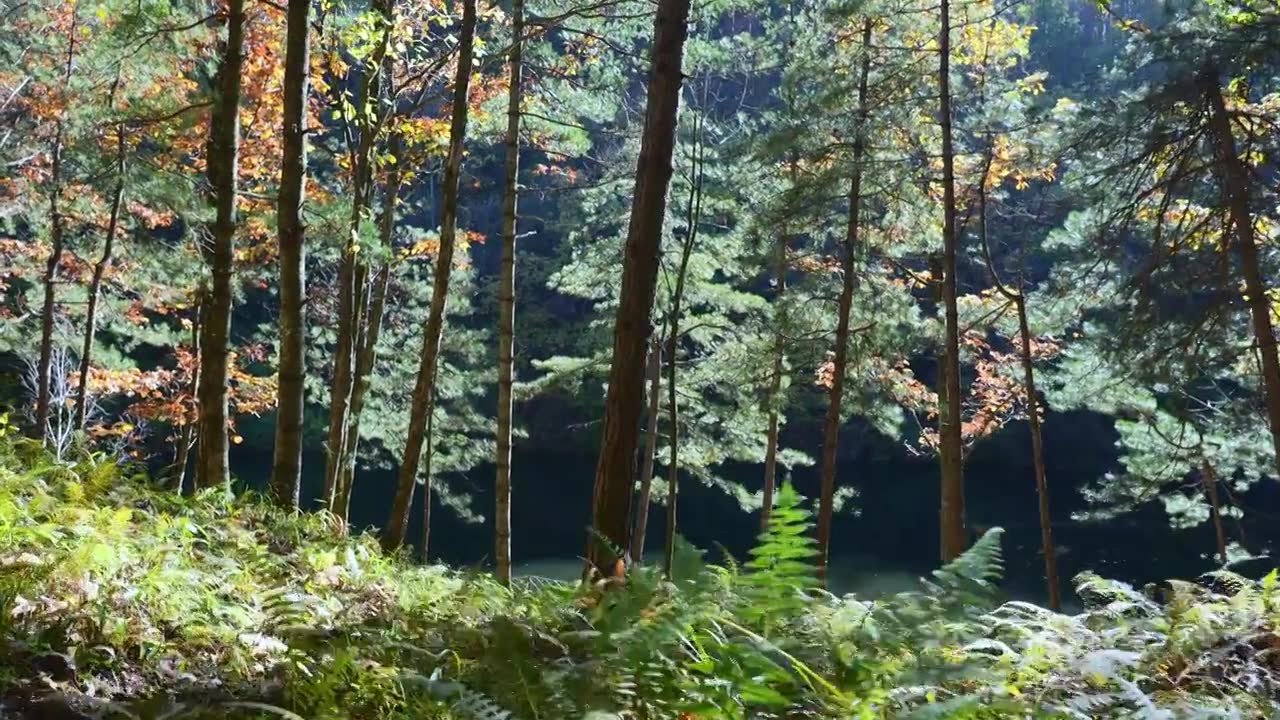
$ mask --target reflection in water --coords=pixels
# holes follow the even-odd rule
[[[857,513],[836,517],[830,582],[833,592],[873,596],[918,588],[917,580],[937,567],[937,471],[931,463],[881,460],[845,463],[841,468],[841,480],[857,487]],[[1109,468],[1106,456],[1058,455],[1067,459],[1053,467],[1054,534],[1059,548],[1059,570],[1067,591],[1072,576],[1086,569],[1137,585],[1169,578],[1191,578],[1213,567],[1214,540],[1208,527],[1173,532],[1159,506],[1113,521],[1086,524],[1071,521],[1071,513],[1084,507],[1077,489]],[[577,557],[585,546],[594,458],[517,449],[514,456],[513,545],[517,574],[574,580],[582,570]],[[1012,454],[976,453],[966,466],[970,525],[975,536],[986,527],[1001,526],[1006,569],[1001,589],[1007,597],[1042,602],[1044,595],[1035,491],[1028,467]],[[683,486],[682,533],[691,544],[707,551],[708,562],[720,563],[723,550],[742,560],[755,540],[758,515],[745,513],[726,495],[688,480]],[[488,567],[493,559],[491,523],[468,524],[460,521],[452,511],[434,505],[431,559],[460,567]],[[372,528],[384,521],[395,481],[393,470],[361,470],[352,502],[351,519],[355,528]],[[482,466],[465,475],[442,478],[456,490],[473,495],[475,510],[486,515],[492,506],[492,467]],[[265,487],[271,463],[269,453],[241,446],[233,449],[237,479],[250,486]],[[659,559],[666,520],[661,506],[652,511],[646,561]],[[1262,549],[1273,540],[1275,528],[1261,524],[1246,528],[1255,550]],[[812,495],[818,483],[814,468],[797,468],[793,477],[800,492]],[[759,482],[758,467],[727,467],[725,476],[752,487]],[[421,500],[417,497],[408,536],[416,541],[420,536]],[[320,485],[318,473],[309,475],[303,496],[316,497]],[[323,468],[323,456],[308,453],[306,467]],[[1276,505],[1276,497],[1255,499],[1255,506]]]

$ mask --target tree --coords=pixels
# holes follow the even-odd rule
[[[383,547],[396,548],[404,543],[410,509],[430,420],[433,414],[436,397],[435,387],[455,243],[459,177],[466,135],[476,18],[476,0],[463,0],[463,14],[459,42],[459,52],[453,92],[449,147],[442,183],[442,215],[439,246],[432,282],[432,299],[430,313],[425,325],[420,364],[414,389],[412,411],[407,440],[390,516],[383,534]],[[430,456],[428,456],[423,492],[424,508],[429,508],[431,484]],[[424,543],[423,553],[428,552]]]
[[[202,292],[201,303],[200,377],[198,393],[199,425],[197,486],[203,488],[228,483],[230,479],[228,456],[229,441],[227,396],[229,344],[232,304],[232,282],[235,239],[238,223],[238,183],[239,179],[241,75],[245,33],[245,0],[229,0],[226,14],[227,36],[223,43],[214,85],[215,93],[210,117],[207,149],[205,159],[216,217],[210,229],[211,238],[203,252],[212,279]]]
[[[514,0],[512,8],[512,39],[509,57],[509,83],[507,116],[502,239],[502,265],[498,291],[499,313],[497,444],[495,490],[495,552],[499,582],[509,585],[511,577],[511,539],[510,516],[511,482],[512,402],[514,360],[515,284],[515,244],[517,232],[517,180],[519,168],[520,120],[522,89],[524,14],[523,0]]]
[[[1217,427],[1234,426],[1236,413],[1265,413],[1271,439],[1271,465],[1277,461],[1276,416],[1280,366],[1275,347],[1268,254],[1260,251],[1259,239],[1273,233],[1275,192],[1252,177],[1275,159],[1277,150],[1266,118],[1274,105],[1275,67],[1280,51],[1274,35],[1277,13],[1263,4],[1206,3],[1187,7],[1158,24],[1114,17],[1130,38],[1126,50],[1116,61],[1112,88],[1073,114],[1069,185],[1083,202],[1054,240],[1074,255],[1054,268],[1062,293],[1078,298],[1087,333],[1110,332],[1117,340],[1088,347],[1149,404],[1135,428],[1125,416],[1117,424],[1140,471],[1104,492],[1111,499],[1155,496],[1165,474],[1143,460],[1154,450],[1150,434],[1187,424],[1207,436]],[[1202,463],[1195,457],[1179,462],[1168,478],[1202,473]],[[1236,457],[1214,457],[1210,464],[1226,476],[1227,469],[1251,464]],[[1199,402],[1212,402],[1217,419],[1197,418]],[[1133,77],[1155,78],[1134,88]],[[1240,428],[1241,440],[1254,434]]]
[[[632,539],[629,551],[632,559],[637,562],[642,560],[648,521],[657,450],[659,417],[661,398],[661,391],[663,332],[652,335],[647,373],[648,381],[648,404],[646,412],[647,422],[645,436],[645,444],[641,452],[640,489],[638,495]]]
[[[593,538],[588,542],[588,562],[598,567],[609,567],[615,558],[615,549],[629,546],[630,505],[633,494],[638,425],[644,395],[643,382],[661,240],[676,129],[682,73],[682,61],[689,6],[688,0],[659,0],[655,21],[643,138],[636,173],[636,181],[627,236],[619,304],[615,324],[613,350],[605,405],[601,444],[592,498],[592,528],[614,547]]]
[[[116,236],[120,229],[126,182],[126,163],[128,151],[124,122],[118,121],[115,128],[115,171],[117,177],[101,257],[95,265],[89,291],[83,343],[81,352],[76,405],[76,428],[85,431],[89,407],[88,382],[98,321],[98,306],[100,301],[102,284],[109,265],[112,261]],[[120,82],[120,75],[118,70],[107,106],[112,107]]]
[[[870,71],[873,19],[868,18],[863,22],[862,39],[862,56],[858,85],[857,125],[852,154],[852,173],[848,198],[848,221],[846,235],[841,251],[842,284],[839,302],[831,385],[828,394],[828,405],[824,425],[820,499],[817,528],[818,576],[825,579],[831,536],[832,517],[834,510],[837,453],[845,377],[847,370],[850,319],[855,283],[854,259],[859,250],[860,215],[863,201],[862,178],[869,107],[868,86]]]
[[[940,393],[941,505],[941,553],[943,561],[950,561],[962,553],[968,542],[965,518],[963,459],[963,445],[961,435],[961,394],[959,348],[959,328],[957,306],[957,256],[959,243],[955,186],[955,154],[952,135],[951,82],[950,70],[951,54],[951,21],[949,0],[941,0],[939,8],[940,18],[939,45],[939,120],[942,135],[943,235],[941,298],[945,312],[945,330],[942,375],[945,392]]]
[[[306,184],[306,126],[310,65],[310,0],[289,0],[284,85],[283,151],[277,217],[281,294],[278,399],[274,456],[271,485],[274,500],[283,507],[297,508],[301,484],[302,428],[305,405],[304,375],[305,371],[305,230],[301,216]]]
[[[34,434],[42,441],[46,439],[49,429],[52,379],[51,375],[54,350],[54,330],[57,274],[65,244],[65,219],[62,208],[63,178],[63,165],[66,139],[67,107],[65,101],[55,120],[53,134],[48,151],[50,159],[50,185],[48,197],[48,210],[50,234],[50,249],[43,277],[44,297],[41,313],[41,331],[38,363],[36,368],[37,382]],[[61,79],[65,89],[70,85],[75,65],[79,16],[76,8],[71,6],[67,33],[67,46]]]

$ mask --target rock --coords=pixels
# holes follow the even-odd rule
[[[61,653],[51,652],[46,652],[35,656],[32,660],[32,667],[36,672],[47,676],[53,681],[65,683],[75,681],[77,672],[74,660],[69,656]]]

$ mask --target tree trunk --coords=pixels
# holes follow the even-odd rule
[[[361,333],[364,281],[368,273],[362,259],[358,257],[358,232],[370,203],[371,189],[370,185],[372,138],[362,139],[358,151],[353,176],[355,185],[349,229],[349,240],[340,263],[337,291],[339,295],[338,322],[333,374],[330,390],[329,422],[326,443],[327,452],[323,493],[324,506],[331,512],[336,512],[338,489],[341,482],[346,450],[350,444],[351,412],[354,391],[358,346],[357,336]]]
[[[1239,157],[1230,118],[1218,82],[1218,76],[1215,70],[1204,75],[1205,93],[1211,109],[1210,125],[1217,154],[1217,173],[1226,191],[1228,209],[1236,237],[1236,245],[1251,313],[1256,345],[1261,356],[1263,387],[1276,462],[1280,469],[1280,361],[1271,316],[1271,303],[1261,269],[1251,208],[1248,170]]]
[[[602,438],[593,491],[592,518],[593,535],[587,551],[588,562],[601,569],[613,566],[617,553],[629,545],[630,504],[634,490],[635,457],[644,391],[644,371],[659,260],[682,80],[681,68],[690,0],[658,0],[646,105],[646,115],[627,236],[619,306],[616,315],[613,352],[605,403]]]
[[[960,555],[967,545],[963,468],[963,444],[961,432],[961,406],[957,296],[957,255],[958,241],[950,80],[950,15],[949,0],[940,0],[941,29],[939,35],[940,60],[939,79],[940,96],[939,117],[942,130],[942,148],[944,211],[944,235],[942,299],[945,307],[945,327],[943,371],[944,405],[940,410],[941,488],[940,526],[942,560],[948,561]]]
[[[354,347],[355,267],[355,258],[350,241],[339,262],[337,286],[335,290],[338,296],[338,317],[330,392],[329,418],[325,444],[326,460],[322,497],[323,508],[335,512],[335,500],[340,477],[340,467],[347,442],[346,437],[352,388],[352,372]],[[358,218],[363,211],[359,206],[363,203],[361,191],[357,188],[353,197],[353,227],[358,224]],[[358,164],[354,174],[358,178],[363,169]]]
[[[309,17],[311,0],[289,0],[288,9],[284,84],[281,177],[277,209],[280,279],[280,339],[275,443],[271,484],[273,500],[279,506],[294,509],[298,507],[301,483],[302,437],[305,396],[305,228],[301,217],[307,173],[306,111],[310,68]]]
[[[669,442],[667,519],[664,570],[669,579],[671,575],[678,524],[679,492],[679,409],[677,389],[678,354],[680,338],[680,319],[689,263],[692,251],[697,239],[702,203],[702,179],[700,129],[698,118],[694,117],[694,129],[695,145],[692,156],[691,186],[686,215],[686,236],[682,246],[675,290],[672,297],[667,372]]]
[[[464,9],[459,45],[459,55],[453,93],[449,149],[442,182],[442,209],[439,252],[434,266],[432,297],[428,318],[425,324],[422,352],[414,390],[408,436],[391,513],[382,538],[384,548],[395,549],[404,543],[411,504],[421,459],[422,450],[435,399],[435,382],[447,303],[447,297],[455,247],[459,178],[468,118],[468,91],[473,58],[473,46],[476,22],[476,0],[463,0]],[[424,479],[424,499],[429,509],[430,493],[430,473]],[[424,535],[430,530],[424,527]]]
[[[777,292],[775,297],[776,313],[780,316],[776,319],[775,344],[767,401],[768,419],[764,468],[764,479],[760,525],[763,531],[768,526],[776,490],[777,461],[779,449],[781,388],[785,363],[785,346],[784,331],[781,316],[787,281],[787,242],[785,232],[778,243],[775,277]]]
[[[359,335],[364,332],[365,297],[368,268],[359,252],[359,232],[366,213],[372,204],[374,163],[372,156],[380,123],[362,114],[358,120],[360,136],[352,161],[352,209],[349,222],[349,238],[340,262],[337,293],[339,297],[337,337],[330,391],[329,421],[326,442],[326,461],[322,499],[326,510],[345,517],[345,510],[339,509],[339,487],[343,483],[344,469],[350,460],[346,452],[358,444],[358,438],[352,438],[352,414],[359,354]],[[394,26],[393,3],[389,0],[375,0],[370,7],[383,16],[383,30],[360,82],[358,104],[362,107],[378,107],[382,101],[384,62]]]
[[[1050,610],[1061,611],[1061,600],[1056,559],[1056,549],[1053,541],[1049,494],[1047,484],[1047,467],[1045,461],[1037,391],[1034,376],[1034,368],[1030,340],[1031,336],[1026,309],[1025,296],[1020,293],[1014,296],[1019,323],[1021,360],[1024,376],[1024,389],[1031,435],[1042,547]]]
[[[385,312],[385,305],[391,270],[389,263],[385,261],[379,268],[374,280],[369,308],[365,315],[365,324],[356,353],[356,365],[351,394],[346,442],[332,512],[345,524],[349,517],[349,506],[354,480],[355,463],[357,459],[361,420],[370,383],[377,357],[377,347]],[[397,163],[392,165],[385,183],[382,216],[380,224],[380,243],[390,253],[395,225],[395,214],[402,182],[403,164]],[[388,152],[394,157],[399,157],[402,146],[401,136],[393,134],[388,144]]]
[[[66,108],[62,108],[55,124],[55,131],[50,150],[51,166],[49,204],[50,226],[50,249],[43,278],[44,291],[41,315],[41,339],[37,370],[37,390],[34,436],[43,442],[48,438],[51,409],[53,342],[58,268],[65,242],[65,219],[60,209],[63,189],[62,166]],[[68,33],[68,48],[63,75],[63,89],[69,89],[74,65],[78,26],[78,16],[73,5],[71,23]]]
[[[1211,510],[1211,518],[1214,526],[1216,541],[1216,546],[1220,559],[1221,564],[1225,567],[1228,563],[1227,548],[1227,539],[1221,512],[1221,508],[1217,488],[1218,480],[1215,472],[1207,459],[1203,459],[1202,464],[1201,479],[1205,494]]]
[[[660,334],[655,334],[651,341],[648,371],[649,389],[645,445],[642,451],[640,487],[630,552],[631,558],[635,563],[642,559],[651,501],[652,482],[655,468],[660,402],[660,395],[662,360],[662,342]]]
[[[511,534],[510,513],[511,491],[512,398],[514,355],[515,293],[515,245],[517,226],[519,141],[522,83],[523,0],[513,0],[512,13],[513,42],[510,53],[508,115],[506,134],[505,185],[502,236],[502,266],[498,292],[499,316],[498,389],[495,496],[495,551],[498,581],[509,586],[511,578]]]
[[[186,478],[190,452],[199,437],[199,417],[187,417],[177,434],[178,449],[175,455],[176,474],[174,484],[179,495],[186,494]],[[198,397],[200,378],[200,345],[202,318],[200,294],[197,294],[196,305],[196,314],[191,326],[192,359],[193,367],[188,390],[193,401]],[[199,483],[198,469],[196,477],[192,484],[192,491],[196,489]]]
[[[228,459],[228,348],[231,318],[234,241],[237,228],[238,164],[240,137],[239,111],[245,18],[244,0],[228,0],[228,36],[218,71],[216,95],[211,117],[206,162],[216,210],[211,243],[205,250],[205,258],[213,279],[202,302],[201,372],[198,399],[200,411],[199,478],[203,488],[228,483],[230,479]]]
[[[112,201],[102,254],[95,266],[88,293],[85,331],[81,355],[78,381],[76,427],[83,431],[86,425],[89,401],[88,392],[88,380],[91,368],[91,361],[96,333],[97,313],[103,279],[113,257],[114,241],[118,230],[125,189],[125,164],[127,153],[126,138],[123,124],[118,124],[116,130],[116,167],[117,181]]]
[[[863,56],[861,64],[858,94],[857,133],[853,147],[852,172],[849,195],[849,213],[841,264],[843,273],[841,294],[839,299],[832,382],[828,395],[828,405],[825,419],[818,524],[817,569],[819,578],[825,583],[828,563],[833,519],[837,456],[845,374],[847,369],[850,316],[855,282],[854,256],[859,246],[860,213],[862,196],[862,168],[868,111],[868,85],[872,20],[866,19],[863,29]]]
[[[434,398],[429,404],[426,431],[426,447],[423,471],[424,483],[422,498],[421,558],[425,565],[429,560],[429,549],[431,525],[432,496],[431,489],[432,465],[434,457]]]

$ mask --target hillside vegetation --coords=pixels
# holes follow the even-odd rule
[[[1089,575],[1076,580],[1087,611],[1068,617],[1025,603],[996,603],[1000,531],[991,531],[961,558],[940,570],[917,591],[870,603],[817,590],[804,501],[787,487],[758,546],[745,563],[706,564],[699,552],[682,544],[669,581],[647,566],[634,569],[623,584],[572,585],[526,577],[509,590],[483,574],[467,574],[383,554],[372,536],[343,537],[324,516],[282,512],[257,499],[214,490],[184,499],[91,454],[56,462],[36,445],[6,433],[0,440],[0,627],[7,650],[0,668],[6,708],[22,717],[550,718],[1264,718],[1279,712],[1280,595],[1274,573],[1260,583],[1222,573],[1201,584],[1174,581],[1142,592]]]

